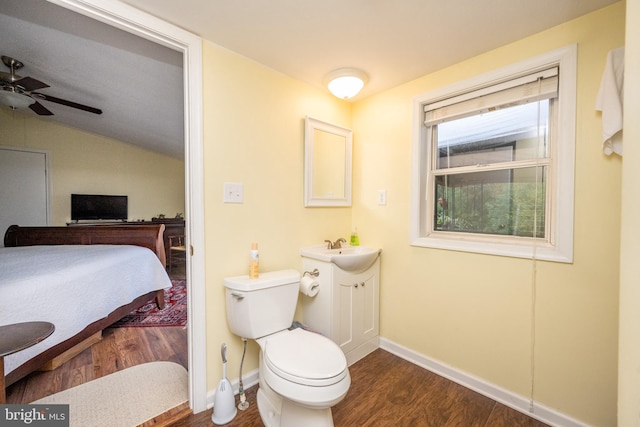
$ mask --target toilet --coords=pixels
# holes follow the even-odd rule
[[[260,348],[259,371],[259,386],[257,397],[259,413],[266,427],[275,427],[334,426],[331,408],[345,397],[351,382],[345,355],[336,343],[321,335],[301,328],[290,329],[296,308],[299,290],[300,274],[295,269],[260,273],[259,279],[251,279],[247,276],[225,278],[227,321],[232,332],[241,337],[255,340]]]

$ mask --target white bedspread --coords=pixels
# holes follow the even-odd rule
[[[171,287],[171,282],[163,266],[152,251],[142,247],[122,245],[64,245],[58,246],[0,247],[0,325],[31,321],[49,321],[55,325],[55,332],[43,341],[29,348],[5,357],[5,375],[44,350],[69,338],[84,329],[88,324],[105,317],[116,308],[129,303],[139,296],[152,291]]]

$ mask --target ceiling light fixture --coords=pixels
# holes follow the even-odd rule
[[[21,108],[26,108],[37,101],[28,96],[14,91],[10,89],[5,89],[0,91],[0,104],[7,106],[14,110]]]
[[[337,97],[343,99],[349,99],[357,95],[364,86],[368,80],[367,76],[363,71],[352,68],[343,68],[330,72],[326,78],[327,86],[331,93]]]

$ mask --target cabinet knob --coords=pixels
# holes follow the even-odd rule
[[[365,286],[365,282],[361,282],[360,284],[363,288]]]
[[[358,283],[355,283],[354,286],[356,288],[358,288]]]

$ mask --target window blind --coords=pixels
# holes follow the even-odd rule
[[[544,99],[550,99],[558,96],[558,67],[552,68],[507,81],[425,105],[425,125],[430,126],[447,121],[485,112],[491,111],[506,107]]]

